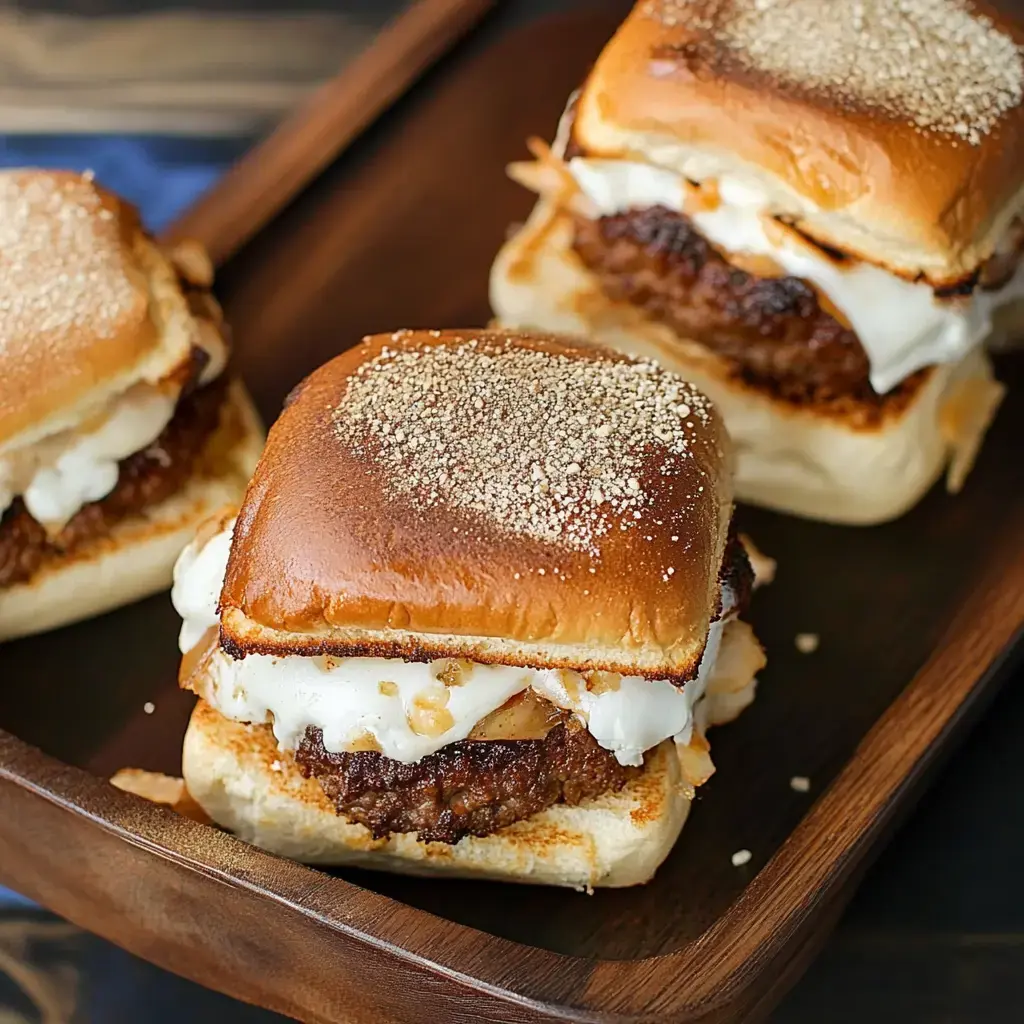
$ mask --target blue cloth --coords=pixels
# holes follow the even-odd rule
[[[210,187],[218,178],[253,142],[249,139],[199,139],[159,136],[75,136],[19,135],[0,137],[0,167],[26,166],[94,171],[99,182],[136,204],[140,209],[147,227],[156,232],[160,231]]]
[[[94,172],[99,182],[138,205],[147,228],[159,232],[208,189],[219,177],[253,142],[249,139],[197,139],[157,136],[70,136],[20,135],[0,137],[0,167],[34,167]],[[31,906],[31,902],[17,894],[0,887],[0,909]]]
[[[0,910],[10,908],[27,907],[31,907],[35,905],[33,902],[17,893],[7,889],[0,887]]]

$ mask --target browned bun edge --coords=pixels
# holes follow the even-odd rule
[[[236,609],[224,609],[221,620],[220,647],[234,658],[244,658],[247,654],[352,657],[395,658],[417,662],[445,659],[463,659],[483,664],[507,665],[541,669],[569,669],[580,672],[599,671],[666,680],[681,684],[695,676],[704,648],[703,641],[693,644],[690,657],[683,661],[677,652],[671,660],[667,652],[656,649],[625,650],[612,645],[583,645],[531,644],[495,637],[418,633],[392,629],[379,630],[352,628],[337,628],[308,633],[269,629],[245,617]]]

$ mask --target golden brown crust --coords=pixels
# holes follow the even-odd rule
[[[311,632],[276,630],[249,619],[237,609],[229,608],[222,615],[219,637],[219,647],[237,660],[253,653],[281,657],[294,656],[369,657],[424,662],[442,659],[469,660],[482,665],[502,665],[541,669],[567,669],[579,672],[607,672],[670,681],[680,686],[696,675],[706,636],[694,632],[679,639],[671,650],[659,642],[639,643],[626,635],[620,643],[611,639],[577,643],[513,640],[484,636],[402,630],[385,627],[363,628],[327,627]]]
[[[952,133],[920,129],[909,120],[813,90],[796,88],[748,65],[712,41],[706,26],[716,19],[733,17],[734,6],[707,0],[679,5],[686,12],[675,20],[650,17],[646,1],[638,4],[601,55],[586,83],[578,107],[574,131],[575,144],[590,155],[619,156],[674,165],[688,155],[715,159],[723,169],[755,176],[774,193],[779,212],[797,216],[803,229],[822,242],[905,273],[923,272],[933,281],[957,280],[990,255],[1024,200],[1024,107],[1018,103],[998,118],[991,129],[972,142]],[[984,4],[974,4],[1018,44],[1024,42],[1024,30]],[[812,25],[805,45],[815,46]],[[750,8],[750,0],[740,0],[736,9]],[[823,4],[822,24],[828,24],[827,4]]]
[[[360,452],[340,442],[333,421],[351,375],[385,349],[458,348],[467,338],[500,352],[514,346],[579,360],[624,360],[606,351],[551,336],[484,331],[444,331],[377,336],[328,363],[299,386],[273,429],[240,513],[222,597],[222,644],[235,655],[261,650],[321,651],[419,659],[448,656],[521,664],[550,663],[584,670],[598,668],[683,679],[695,670],[718,599],[718,578],[731,512],[728,442],[717,413],[695,431],[687,457],[673,456],[657,445],[645,452],[641,483],[649,501],[640,528],[613,513],[612,527],[589,552],[511,531],[484,516],[443,504],[420,507],[392,487],[369,447]]]
[[[0,411],[0,445],[48,420],[79,409],[86,416],[113,391],[123,390],[136,379],[163,379],[188,359],[193,338],[187,304],[178,287],[176,271],[143,231],[136,208],[96,185],[90,177],[64,172],[21,170],[0,173]]]

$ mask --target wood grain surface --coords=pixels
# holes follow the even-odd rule
[[[770,653],[758,700],[739,722],[711,736],[718,773],[702,792],[676,849],[650,886],[593,895],[477,883],[413,880],[355,871],[332,874],[285,862],[105,786],[95,777],[125,765],[173,771],[189,701],[174,688],[176,620],[165,595],[50,637],[27,639],[0,649],[0,678],[33,680],[4,692],[0,710],[0,857],[0,879],[127,948],[211,987],[310,1021],[736,1020],[763,1017],[813,956],[872,858],[1005,673],[1024,619],[1024,465],[1017,455],[1024,424],[1024,363],[1008,360],[1000,368],[1012,391],[965,492],[954,500],[936,491],[906,518],[880,529],[841,529],[743,508],[740,522],[780,564],[776,584],[756,596],[752,618]],[[566,95],[579,82],[623,8],[538,23],[491,46],[483,39],[423,82],[222,269],[221,290],[238,338],[238,365],[268,417],[300,376],[371,330],[484,322],[488,265],[510,222],[525,215],[531,199],[503,178],[503,163],[522,155],[527,134],[550,135]],[[793,638],[803,631],[820,635],[819,651],[800,655]],[[743,847],[755,854],[747,868],[733,868],[730,854]],[[793,774],[811,778],[810,795],[789,788]]]
[[[169,238],[193,238],[204,242],[217,264],[229,257],[273,217],[348,144],[382,112],[493,5],[493,0],[417,0],[382,31],[372,45],[315,93],[307,102],[229,173],[173,227]]]

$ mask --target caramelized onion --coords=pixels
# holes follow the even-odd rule
[[[410,728],[416,735],[432,737],[440,736],[451,729],[454,725],[453,715],[446,709],[450,696],[447,687],[437,684],[433,687],[423,691],[415,697],[406,717]]]
[[[449,659],[444,662],[444,666],[438,673],[438,679],[448,688],[462,685],[465,680],[473,670],[473,663],[465,659]]]
[[[728,260],[730,265],[751,275],[762,278],[779,278],[787,276],[783,267],[772,257],[765,255],[745,253],[729,253]]]
[[[553,705],[528,690],[514,696],[499,708],[482,719],[468,735],[470,740],[510,740],[543,739],[549,731],[564,720],[564,713]]]
[[[361,752],[366,751],[380,753],[382,749],[379,743],[373,735],[365,731],[360,735],[345,749],[350,752]]]
[[[735,619],[725,624],[717,660],[707,684],[707,694],[736,694],[746,688],[766,663],[765,653],[748,623]]]
[[[1005,394],[1005,387],[992,376],[991,368],[987,367],[972,375],[966,376],[951,386],[944,397],[939,414],[940,432],[952,450],[946,479],[947,489],[950,493],[957,493],[962,487],[973,465],[988,427],[994,417]]]
[[[995,252],[981,265],[978,280],[979,287],[985,290],[996,290],[1006,285],[1015,274],[1024,252],[1024,220],[1017,218],[1013,222]]]
[[[201,696],[193,685],[201,671],[205,666],[209,657],[218,645],[219,636],[218,626],[210,626],[197,643],[187,652],[183,656],[179,666],[178,679],[179,685],[182,689],[191,690]]]
[[[612,672],[596,671],[591,671],[583,674],[588,691],[596,695],[619,690],[622,678],[621,674]]]
[[[687,745],[675,744],[683,775],[689,785],[696,787],[703,785],[715,773],[715,767],[710,755],[710,746],[706,738],[699,730],[695,729],[690,741]]]
[[[713,179],[708,179],[700,185],[687,182],[684,203],[684,212],[690,217],[698,213],[713,212],[721,206],[721,198],[717,181]]]

